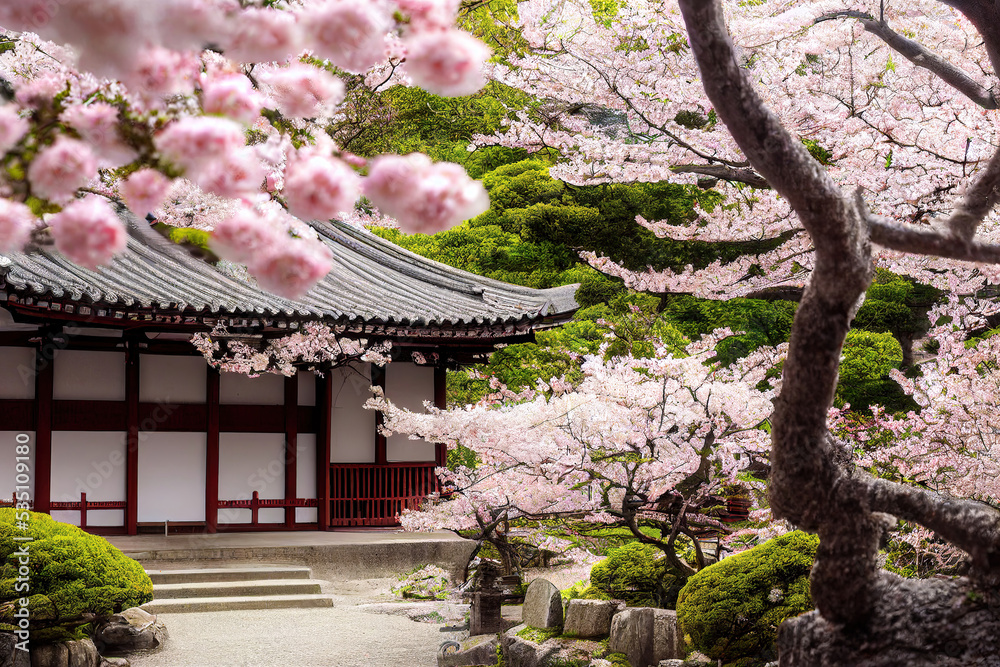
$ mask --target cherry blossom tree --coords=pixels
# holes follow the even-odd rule
[[[543,520],[574,520],[627,527],[635,539],[661,549],[674,573],[683,579],[707,563],[696,538],[708,529],[727,534],[733,532],[719,519],[725,486],[738,480],[761,486],[751,475],[766,470],[767,433],[762,427],[772,409],[773,389],[762,382],[778,361],[781,349],[764,348],[724,368],[714,361],[716,342],[730,333],[722,330],[689,345],[687,355],[675,356],[660,344],[649,358],[588,356],[582,365],[584,380],[575,388],[562,378],[539,383],[538,389],[515,393],[494,381],[494,392],[475,406],[420,414],[398,408],[381,396],[368,404],[384,413],[386,430],[466,448],[475,454],[475,464],[439,469],[445,494],[417,512],[405,512],[400,519],[406,529],[447,528],[491,543],[499,550],[508,570],[514,566],[507,532],[512,524],[522,526]],[[555,540],[543,524],[525,536],[532,545],[546,546]],[[695,550],[694,567],[679,556],[680,540]],[[659,530],[651,535],[644,526]]]
[[[111,202],[122,201],[140,218],[150,213],[163,222],[213,230],[212,248],[221,257],[245,264],[263,288],[294,300],[330,271],[332,257],[309,226],[300,222],[351,216],[361,194],[397,219],[403,228],[424,231],[445,228],[488,208],[486,192],[459,167],[416,156],[384,156],[370,163],[339,149],[325,131],[345,94],[344,78],[383,80],[418,85],[443,96],[469,95],[486,83],[481,69],[490,49],[453,26],[458,5],[450,0],[351,3],[344,0],[241,2],[230,0],[166,0],[152,4],[133,0],[31,0],[0,5],[0,25],[5,30],[0,69],[10,100],[0,108],[0,147],[5,175],[0,185],[0,252],[18,251],[30,243],[53,242],[58,250],[79,265],[96,268],[124,249],[128,235]]]

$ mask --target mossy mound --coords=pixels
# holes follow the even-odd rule
[[[818,537],[796,531],[778,537],[747,551],[724,559],[692,576],[680,592],[677,603],[678,620],[694,647],[713,660],[721,660],[724,664],[746,666],[773,659],[777,629],[782,621],[813,609],[808,579],[819,542]]]
[[[668,569],[667,563],[661,552],[651,545],[632,542],[609,551],[606,559],[595,564],[591,570],[590,577],[591,584],[579,597],[590,599],[611,599],[624,600],[628,606],[647,606],[673,608],[680,587],[678,578]]]
[[[152,582],[139,563],[129,558],[102,537],[89,534],[75,526],[55,521],[47,514],[30,512],[25,531],[17,520],[18,511],[12,508],[0,508],[0,630],[10,630],[15,622],[14,614],[18,607],[17,600],[25,594],[16,588],[20,564],[18,554],[23,544],[28,544],[28,563],[30,588],[29,607],[33,644],[79,637],[89,618],[101,618],[150,601],[153,595]],[[31,536],[31,541],[15,541],[15,537]]]

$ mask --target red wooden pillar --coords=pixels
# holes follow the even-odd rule
[[[386,436],[382,434],[381,429],[384,423],[384,418],[381,412],[376,411],[375,424],[375,465],[385,465],[387,462],[387,447]],[[381,388],[383,395],[385,395],[386,387],[386,367],[371,364],[371,378],[372,386]]]
[[[327,370],[323,376],[316,376],[316,395],[318,423],[316,425],[316,476],[317,518],[318,530],[327,531],[331,526],[331,507],[330,494],[331,472],[331,445],[333,400],[332,381],[332,371]]]
[[[54,358],[56,349],[50,338],[44,338],[40,348],[36,351],[35,366],[35,392],[34,413],[35,434],[34,511],[50,513],[51,491],[51,474],[52,452],[51,447],[53,391],[54,385]]]
[[[285,474],[284,494],[285,500],[294,500],[297,496],[297,441],[298,379],[297,375],[285,378],[284,394],[285,438],[284,470]],[[285,524],[286,528],[292,528],[295,523],[296,507],[290,506],[285,508]]]
[[[206,460],[205,511],[206,533],[216,533],[218,524],[219,494],[219,412],[220,390],[220,372],[216,369],[209,366],[207,374],[206,411],[206,433],[207,437]]]
[[[126,427],[127,436],[126,447],[126,499],[125,520],[127,535],[137,535],[138,474],[139,410],[140,357],[137,339],[127,339],[126,344]]]
[[[434,406],[442,410],[447,408],[447,369],[443,366],[434,366]],[[447,445],[444,443],[437,443],[435,447],[435,460],[437,466],[443,466],[447,465]]]

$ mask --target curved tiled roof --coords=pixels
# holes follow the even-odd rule
[[[250,281],[192,256],[184,249],[164,239],[127,213],[129,233],[127,249],[108,264],[95,270],[78,267],[52,248],[0,255],[0,288],[23,297],[46,298],[112,307],[178,311],[208,315],[232,315],[296,320],[355,321],[426,327],[507,323],[565,319],[578,307],[574,299],[575,285],[539,290],[515,286],[462,271],[410,253],[366,231],[338,222],[314,225],[323,241],[334,255],[334,269],[299,301],[293,301],[265,292]]]

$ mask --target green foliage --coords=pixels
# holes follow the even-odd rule
[[[15,522],[18,510],[0,507],[0,630],[14,624],[15,602],[25,593],[16,589],[19,563],[16,553],[24,542],[14,541],[16,536],[30,536],[30,593],[29,602],[32,642],[56,641],[73,638],[78,627],[85,624],[84,614],[92,614],[102,618],[152,600],[152,583],[140,564],[124,555],[104,538],[89,534],[74,526],[56,521],[46,514],[29,512],[28,530],[24,531]]]
[[[774,645],[778,626],[783,620],[806,612],[813,608],[809,590],[808,576],[816,554],[819,538],[796,531],[778,537],[747,551],[734,555],[704,569],[692,576],[680,593],[677,603],[678,619],[684,632],[690,636],[693,647],[713,659],[731,665],[750,665],[755,661],[773,659]]]
[[[552,628],[536,628],[531,626],[527,626],[518,632],[517,636],[535,643],[540,644],[548,640],[561,635],[562,630],[558,627]]]
[[[861,330],[848,331],[840,365],[840,374],[836,396],[837,404],[850,403],[854,410],[867,411],[872,403],[882,404],[893,411],[909,405],[897,384],[889,378],[889,372],[900,367],[903,360],[903,353],[899,342],[889,333],[879,333]]]
[[[624,653],[613,653],[606,656],[605,659],[611,663],[613,667],[633,667]]]
[[[917,320],[913,313],[913,302],[917,293],[914,282],[885,270],[878,269],[874,283],[868,289],[864,303],[857,313],[852,327],[877,332],[890,332],[899,337],[912,333],[919,328]]]
[[[399,577],[398,582],[391,587],[391,592],[400,597],[406,599],[435,600],[443,600],[447,598],[450,584],[447,572],[434,565],[427,565],[418,567],[406,574]]]
[[[669,570],[666,560],[654,546],[635,541],[611,550],[607,558],[594,565],[590,574],[591,587],[596,591],[585,590],[581,597],[593,599],[613,599],[624,600],[628,606],[656,606],[673,607],[683,581]]]

